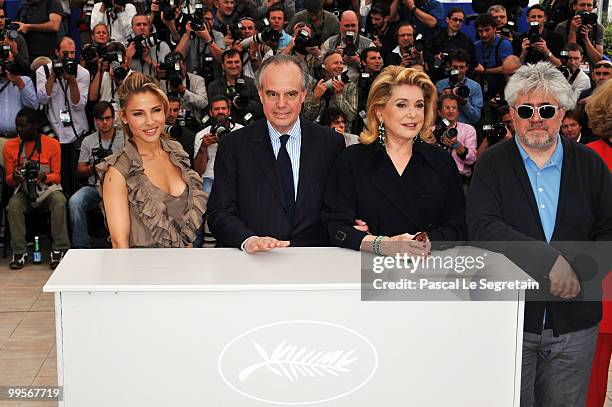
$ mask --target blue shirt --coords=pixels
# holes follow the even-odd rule
[[[300,162],[301,138],[301,132],[300,119],[298,119],[287,133],[279,133],[268,120],[267,123],[270,139],[275,157],[277,157],[281,146],[280,137],[284,134],[288,134],[289,136],[286,147],[291,161],[293,173],[294,189],[295,198],[297,199]]]
[[[474,43],[476,58],[477,62],[485,68],[491,68],[501,66],[504,59],[509,56],[512,55],[513,51],[511,42],[507,39],[497,34],[491,45],[487,45],[481,40],[479,40]],[[497,52],[495,51],[499,43],[499,48]]]
[[[279,40],[278,49],[280,50],[285,48],[288,46],[292,39],[292,36],[291,36],[283,30],[281,32],[281,36]]]
[[[559,195],[563,157],[563,148],[559,134],[557,135],[557,145],[553,154],[547,163],[541,168],[530,158],[515,135],[515,140],[528,175],[532,189],[539,212],[541,223],[547,242],[550,242],[556,223],[556,217]]]
[[[466,77],[463,84],[469,88],[470,94],[466,103],[462,105],[459,105],[459,112],[458,121],[461,122],[476,125],[480,119],[483,106],[483,96],[481,86],[475,81]],[[450,79],[446,78],[437,82],[436,86],[438,94],[440,96],[443,90],[449,87]]]
[[[20,90],[16,85],[6,81],[0,80],[0,89],[7,85],[0,94],[0,134],[11,133],[16,133],[15,119],[18,112],[24,107],[29,107],[37,110],[39,105],[37,95],[31,78],[26,76],[20,76],[25,84],[24,88]]]
[[[404,6],[403,10],[400,11],[402,15],[399,21],[409,21],[414,27],[415,38],[419,33],[423,33],[423,38],[427,41],[431,41],[435,27],[431,28],[423,24],[414,14],[410,12]],[[417,7],[423,11],[437,19],[437,26],[444,22],[445,15],[444,8],[441,2],[437,0],[431,0]],[[400,2],[403,6],[404,2]]]

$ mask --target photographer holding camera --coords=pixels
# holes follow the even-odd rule
[[[449,54],[450,66],[450,77],[437,82],[436,87],[439,95],[452,94],[458,98],[459,106],[459,112],[458,121],[473,125],[476,125],[480,119],[483,106],[483,96],[481,87],[477,82],[467,77],[468,67],[470,56],[466,50],[461,49],[457,49]]]
[[[56,60],[49,64],[41,66],[36,72],[36,83],[38,99],[41,104],[46,105],[46,113],[49,121],[61,145],[62,174],[61,178],[63,189],[69,196],[76,190],[77,182],[76,174],[77,152],[76,144],[79,137],[87,133],[89,129],[85,108],[87,101],[90,78],[89,72],[75,61],[76,51],[74,41],[68,37],[63,37],[55,48]]]
[[[208,103],[205,80],[200,76],[192,73],[188,73],[183,56],[179,51],[174,51],[166,56],[164,63],[159,66],[160,87],[165,90],[167,94],[172,94],[177,95],[181,102],[184,109],[191,112],[193,117],[200,121],[202,109],[205,109]]]
[[[359,55],[365,49],[374,46],[373,41],[359,34],[359,21],[355,12],[351,11],[346,11],[341,14],[340,21],[340,33],[329,38],[321,45],[321,53],[326,56],[331,50],[341,54],[344,65],[344,70],[348,71],[349,78],[354,81],[358,79],[360,70],[361,61]]]
[[[303,62],[309,72],[313,72],[316,65],[319,61],[319,57],[321,54],[319,37],[313,37],[313,32],[311,27],[305,23],[300,22],[295,24],[293,31],[294,33],[291,41],[288,46],[281,51],[283,53],[287,55],[293,55]]]
[[[157,70],[159,65],[171,51],[167,43],[157,39],[151,33],[151,24],[148,15],[137,14],[132,19],[132,30],[135,36],[130,39],[126,51],[126,55],[127,65],[134,71],[140,72],[154,77],[157,76]]]
[[[217,96],[223,96],[227,98],[231,101],[231,108],[233,112],[233,119],[237,122],[243,124],[251,120],[263,117],[263,108],[255,84],[253,80],[242,75],[242,60],[239,52],[231,47],[222,54],[222,66],[225,76],[214,81],[208,86],[207,93],[211,99]]]
[[[519,55],[522,64],[533,64],[542,61],[547,61],[556,66],[561,65],[560,57],[560,53],[563,47],[563,40],[561,36],[553,31],[545,29],[547,18],[545,8],[538,4],[535,4],[528,9],[527,16],[527,22],[529,26],[529,30],[519,36],[515,44],[521,44],[521,49],[519,54],[516,49],[514,53]]]
[[[297,12],[293,17],[289,23],[289,29],[292,29],[297,23],[302,22],[309,25],[313,31],[312,36],[320,38],[322,42],[325,41],[332,36],[339,33],[339,22],[337,17],[333,14],[323,9],[323,0],[304,0],[304,10]],[[291,34],[292,34],[292,31],[287,31]]]
[[[70,197],[68,203],[70,222],[72,233],[72,248],[91,248],[88,230],[87,212],[97,207],[100,202],[101,197],[96,187],[98,181],[95,166],[105,158],[123,150],[124,142],[123,132],[114,128],[115,111],[109,102],[100,101],[93,108],[93,114],[97,131],[85,137],[82,142],[78,162],[77,174],[81,178],[87,178],[87,185],[83,186]]]
[[[214,19],[212,11],[209,9],[200,8],[196,4],[196,10],[194,15],[194,19],[186,24],[185,31],[175,49],[183,55],[188,71],[202,76],[205,80],[207,86],[221,75],[220,63],[222,54],[226,47],[223,34],[213,29],[212,24]]]
[[[396,34],[398,46],[389,53],[383,56],[385,62],[385,66],[394,65],[405,67],[411,67],[415,65],[425,65],[424,58],[424,54],[425,44],[421,37],[415,41],[414,27],[409,23],[403,22],[398,25]]]
[[[8,45],[2,45],[0,49],[0,113],[0,137],[5,138],[12,138],[17,135],[15,124],[15,119],[18,112],[24,107],[28,107],[34,109],[38,109],[39,104],[35,89],[32,80],[27,76],[20,76],[17,72],[12,53]]]
[[[0,44],[9,46],[15,62],[18,68],[18,73],[25,75],[31,75],[29,53],[26,41],[23,35],[18,32],[19,25],[13,22],[7,24],[5,16],[6,11],[0,8]]]
[[[473,60],[474,50],[472,38],[463,32],[461,30],[465,21],[465,13],[463,9],[458,7],[452,7],[448,10],[446,19],[447,27],[442,27],[438,26],[434,33],[431,46],[431,52],[435,55],[437,59],[444,61],[444,53],[448,54],[457,49],[462,49],[467,51],[470,58],[468,65],[473,65],[474,59]]]
[[[125,0],[104,0],[94,4],[91,14],[90,26],[93,32],[96,25],[103,22],[109,29],[109,37],[115,41],[117,41],[125,45],[132,34],[133,34],[131,25],[132,19],[137,13],[135,6]]]
[[[364,128],[365,122],[367,101],[370,89],[373,82],[381,71],[384,63],[381,54],[381,50],[376,47],[368,47],[361,53],[362,69],[357,85],[358,93],[357,110],[359,117],[355,117],[352,128],[347,127],[347,133],[352,130],[352,134],[359,135]]]
[[[576,43],[584,49],[586,58],[591,65],[601,60],[603,56],[603,47],[604,27],[597,23],[597,14],[593,12],[594,6],[593,0],[571,0],[570,5],[575,14],[571,19],[563,21],[557,25],[555,32],[561,35],[565,44],[572,43]]]
[[[323,63],[323,70],[321,79],[308,89],[302,111],[302,115],[307,119],[312,121],[316,121],[322,112],[329,107],[336,107],[341,110],[346,114],[347,120],[346,127],[351,129],[357,113],[358,97],[357,87],[355,82],[350,80],[348,73],[344,71],[343,58],[339,52],[332,51],[325,56]]]
[[[175,95],[170,94],[168,97],[169,104],[168,109],[168,113],[166,114],[165,131],[173,139],[179,142],[184,150],[188,155],[191,168],[195,168],[193,165],[195,155],[194,148],[194,144],[196,136],[196,131],[202,128],[202,124],[198,119],[195,123],[199,127],[190,126],[194,123],[188,123],[188,119],[192,116],[187,117],[188,113],[185,112],[182,106],[181,100]]]
[[[57,36],[61,26],[64,13],[60,0],[26,0],[21,2],[14,24],[18,25],[18,32],[24,35],[26,41],[30,59],[32,61],[40,56],[53,57],[53,50],[56,44]]]
[[[576,98],[580,96],[582,92],[591,88],[591,81],[588,75],[582,71],[581,66],[583,62],[583,49],[578,44],[572,43],[565,46],[564,50],[567,55],[562,56],[563,61],[560,67],[560,70],[571,85]]]
[[[242,128],[243,126],[232,121],[231,106],[230,100],[223,96],[217,96],[212,98],[208,107],[208,114],[210,117],[209,125],[205,128],[196,134],[195,140],[193,148],[195,153],[194,164],[194,168],[203,178],[203,191],[210,193],[214,179],[214,165],[219,139],[229,132]]]
[[[397,20],[410,23],[414,28],[416,32],[422,34],[425,40],[430,41],[433,37],[435,27],[444,19],[444,9],[442,3],[437,0],[394,0],[390,2],[391,17],[391,21]]]
[[[38,111],[26,107],[18,112],[15,121],[18,137],[9,140],[2,149],[6,171],[6,184],[16,189],[7,206],[7,220],[11,236],[12,262],[8,265],[12,269],[22,269],[27,260],[26,225],[24,216],[35,208],[46,208],[50,210],[51,221],[52,247],[50,268],[55,269],[70,246],[67,227],[66,198],[60,185],[60,147],[57,140],[39,133],[39,128],[42,119]]]

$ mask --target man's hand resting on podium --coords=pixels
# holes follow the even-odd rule
[[[266,237],[252,236],[246,240],[243,244],[243,250],[251,254],[260,251],[269,251],[276,248],[281,248],[288,247],[291,242],[279,240],[271,237]]]
[[[575,298],[580,293],[581,289],[579,281],[571,266],[563,256],[559,255],[549,273],[550,287],[550,293],[553,295],[558,296],[564,299],[568,299]]]

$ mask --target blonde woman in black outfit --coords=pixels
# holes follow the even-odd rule
[[[367,107],[368,130],[361,135],[361,144],[348,147],[337,159],[326,188],[324,218],[332,245],[383,254],[397,253],[399,244],[402,251],[417,255],[427,254],[431,248],[431,242],[444,246],[443,242],[460,241],[466,238],[464,215],[464,196],[460,176],[451,156],[438,147],[419,141],[419,133],[433,124],[437,99],[435,87],[427,75],[412,69],[390,65],[377,77],[370,90]]]

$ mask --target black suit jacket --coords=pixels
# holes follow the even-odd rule
[[[546,240],[532,188],[522,159],[514,139],[501,142],[491,148],[480,157],[474,172],[468,193],[466,218],[470,240],[488,243],[506,256],[543,285],[545,291],[549,291],[547,276],[558,256],[562,255],[569,261],[582,284],[594,284],[600,299],[600,280],[595,281],[593,263],[587,264],[583,261],[587,255],[600,260],[601,270],[608,272],[610,264],[610,253],[595,252],[600,245],[592,244],[593,254],[589,246],[575,243],[585,241],[612,241],[612,182],[610,172],[599,156],[589,148],[561,137],[564,152],[555,228],[549,245]],[[601,301],[560,301],[558,297],[550,297],[548,302],[540,301],[526,302],[524,330],[533,333],[541,333],[545,306],[555,335],[576,331],[594,326],[602,319]],[[503,241],[518,244],[495,244]]]
[[[267,121],[263,119],[225,136],[220,141],[215,161],[215,180],[208,203],[208,220],[211,231],[221,246],[238,247],[250,236],[270,236],[282,240],[290,240],[292,246],[324,246],[328,244],[327,234],[321,222],[324,186],[335,159],[344,148],[344,139],[331,129],[301,119],[301,144],[299,177],[294,224],[290,224],[283,199],[281,182],[267,127]]]

